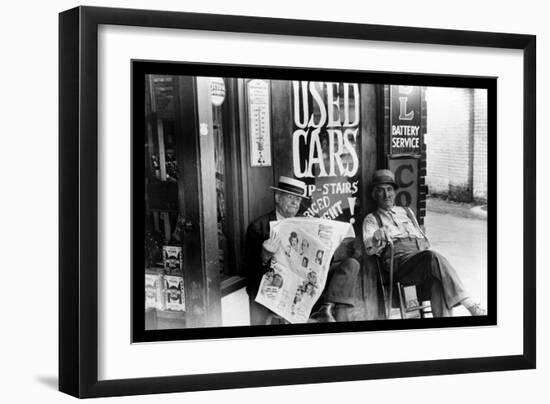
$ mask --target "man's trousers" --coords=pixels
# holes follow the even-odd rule
[[[421,289],[429,292],[431,300],[432,312],[435,317],[445,317],[452,316],[452,309],[463,301],[467,296],[461,281],[456,272],[447,259],[437,252],[428,249],[428,242],[422,239],[408,238],[394,241],[394,278],[394,282],[399,282],[404,285],[421,285]],[[390,259],[388,247],[383,257],[386,270],[389,270]]]

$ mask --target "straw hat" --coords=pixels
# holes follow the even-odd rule
[[[283,192],[297,196],[302,198],[309,199],[306,195],[306,184],[302,181],[291,178],[284,176],[280,176],[277,187],[271,185],[271,189]]]

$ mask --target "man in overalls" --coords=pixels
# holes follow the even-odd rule
[[[390,264],[390,249],[386,248],[389,243],[393,243],[394,264],[394,281],[399,282],[404,285],[422,285],[428,287],[431,295],[431,304],[434,317],[445,317],[452,316],[452,309],[461,304],[474,316],[486,315],[486,311],[471,299],[464,289],[463,285],[456,272],[447,259],[440,254],[429,249],[430,245],[415,216],[411,209],[395,206],[394,201],[398,187],[393,174],[390,170],[384,169],[375,172],[371,186],[371,196],[377,204],[377,210],[365,217],[363,224],[363,240],[368,255],[378,255],[382,260],[385,270],[389,270]]]

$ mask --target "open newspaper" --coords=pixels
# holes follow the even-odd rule
[[[309,318],[312,308],[319,298],[324,289],[327,279],[330,264],[333,254],[344,238],[355,237],[353,227],[348,223],[315,218],[303,217],[305,218],[292,218],[270,222],[270,231],[279,237],[281,243],[272,260],[269,271],[264,274],[255,301],[261,304],[291,323],[305,323]]]

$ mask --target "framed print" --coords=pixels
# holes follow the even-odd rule
[[[535,40],[534,36],[169,12],[79,7],[60,14],[60,337],[60,390],[78,397],[90,397],[534,368],[535,362]],[[522,240],[508,234],[523,234]]]

